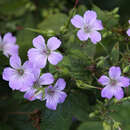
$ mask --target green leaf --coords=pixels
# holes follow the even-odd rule
[[[90,121],[83,123],[79,126],[78,130],[103,130],[102,125],[102,123],[97,121]]]
[[[9,14],[13,15],[11,14],[18,16],[23,14],[26,10],[26,6],[25,6],[28,2],[28,0],[18,0],[20,1],[16,0],[1,0],[0,5],[1,9],[0,7],[0,12],[3,14]]]
[[[70,93],[64,103],[60,104],[58,104],[57,109],[55,111],[46,109],[43,112],[41,125],[41,129],[48,130],[69,130],[70,126],[72,122],[72,117],[74,117],[79,120],[84,121],[88,119],[88,114],[89,108],[85,106],[88,106],[88,99],[86,95],[80,92],[76,91],[77,92]]]
[[[40,30],[49,31],[47,30],[52,30],[57,33],[59,33],[60,29],[60,27],[64,25],[67,19],[67,16],[65,14],[61,13],[56,13],[58,14],[54,14],[49,16],[38,25],[38,27]]]
[[[125,73],[129,72],[130,69],[130,65],[128,65],[123,69],[123,73]]]
[[[77,55],[73,55],[65,56],[64,57],[62,61],[63,62],[61,62],[57,65],[59,69],[58,71],[64,75],[70,75],[72,78],[80,80],[85,80],[87,79],[90,83],[91,81],[90,76],[90,72],[87,70],[86,69],[87,65],[88,67],[90,63],[91,63],[89,59],[86,58],[88,57],[82,57],[78,56],[78,52]]]
[[[118,26],[119,20],[119,15],[117,13],[117,8],[115,12],[115,9],[110,12],[111,11],[104,11],[102,10],[98,7],[94,5],[93,6],[93,10],[95,10],[99,19],[102,20],[103,24],[106,28],[111,29],[111,28],[116,26],[117,24]]]
[[[13,128],[11,128],[8,124],[2,123],[0,123],[0,130],[13,130]]]
[[[31,102],[24,99],[22,101],[18,99],[17,100],[13,98],[9,97],[11,98],[6,101],[5,100],[6,104],[3,109],[3,116],[7,117],[3,120],[5,120],[7,124],[9,124],[13,130],[36,130],[36,125],[35,125],[38,119],[40,120],[40,112],[42,108],[43,110],[44,106],[41,101],[39,101]],[[40,125],[40,122],[38,122],[38,125]]]
[[[103,125],[104,130],[111,130],[111,125],[109,124],[105,121],[104,120]]]
[[[129,130],[130,128],[130,124],[129,126],[130,122],[129,118],[130,116],[130,110],[129,112],[130,108],[130,104],[129,101],[125,101],[120,104],[117,104],[110,107],[111,110],[115,112],[111,113],[110,112],[110,116],[117,122],[120,122],[121,124],[121,126],[120,127],[124,130]],[[127,100],[127,97],[126,98]]]
[[[51,37],[56,35],[56,33],[52,30],[45,31],[43,30],[30,28],[25,28],[25,30],[26,30],[37,33],[41,34],[48,37]]]
[[[91,85],[87,84],[80,80],[76,80],[76,83],[78,87],[83,89],[87,89],[98,88]]]
[[[9,62],[7,57],[4,56],[2,51],[0,51],[0,58],[2,62],[1,61],[0,70],[0,74],[2,74],[4,68],[8,66],[9,66]]]
[[[29,50],[32,46],[32,41],[35,36],[35,33],[34,33],[30,31],[24,30],[22,30],[18,32],[17,37],[17,44],[21,47],[19,49],[19,53],[23,60],[24,62],[27,58],[27,54],[28,48]],[[23,19],[22,23],[21,24],[25,27],[23,28],[30,27],[34,27],[35,26],[34,22],[35,23],[34,17],[31,15],[33,14],[27,13]]]
[[[118,63],[119,59],[119,43],[116,43],[113,48],[111,54],[111,58],[110,58],[112,63],[115,65]]]

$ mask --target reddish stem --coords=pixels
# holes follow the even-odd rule
[[[104,88],[98,88],[96,89],[102,90]]]
[[[18,26],[17,25],[16,30],[23,30],[25,28],[22,26]]]
[[[75,0],[75,4],[74,7],[75,9],[78,4],[79,0]]]

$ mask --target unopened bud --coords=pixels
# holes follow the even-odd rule
[[[130,67],[129,65],[127,66],[123,69],[123,73],[127,73],[129,71]]]

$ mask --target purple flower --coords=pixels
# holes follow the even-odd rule
[[[65,79],[59,78],[54,86],[54,87],[50,85],[48,88],[45,88],[45,96],[44,100],[46,100],[46,107],[53,110],[57,110],[56,109],[58,103],[63,103],[65,99],[67,96],[67,94],[66,93],[62,91],[65,87],[66,86],[66,82],[63,80]]]
[[[31,101],[32,101],[36,99],[42,100],[43,99],[44,91],[44,87],[43,89],[42,85],[49,85],[53,83],[54,81],[53,75],[49,73],[46,73],[40,76],[40,69],[38,70],[39,69],[35,70],[34,74],[35,78],[35,82],[34,80],[33,84],[31,88],[29,86],[29,88],[24,95],[24,99],[25,98]]]
[[[54,51],[61,46],[61,41],[55,37],[52,37],[48,40],[47,45],[48,46],[46,46],[44,38],[40,35],[38,36],[37,37],[33,39],[33,46],[36,48],[31,48],[28,52],[28,56],[30,61],[36,66],[40,68],[44,68],[46,66],[47,60],[47,58],[49,62],[54,65],[59,64],[57,63],[61,61],[63,57],[60,53]]]
[[[71,20],[71,22],[75,27],[80,29],[77,34],[78,38],[82,41],[85,41],[89,39],[87,38],[90,38],[92,43],[96,44],[98,42],[101,40],[101,35],[98,31],[98,30],[102,30],[103,28],[101,20],[97,20],[97,16],[95,11],[91,11],[89,10],[85,12],[83,17],[79,15],[75,15]]]
[[[130,36],[130,28],[129,28],[126,33],[127,33],[128,36]],[[129,25],[130,24],[130,20],[128,20]]]
[[[18,47],[19,49],[18,45],[14,44],[16,43],[16,37],[12,36],[13,35],[9,32],[5,34],[3,38],[3,40],[1,36],[0,37],[0,51],[3,51],[3,54],[7,57],[14,55],[18,55]]]
[[[3,79],[7,81],[9,81],[9,86],[14,90],[18,90],[22,91],[22,92],[27,90],[29,86],[30,87],[31,87],[33,83],[34,79],[34,74],[32,72],[32,64],[31,64],[27,61],[22,65],[21,66],[21,61],[19,56],[11,56],[10,61],[10,63],[11,67],[8,67],[4,69],[3,74]]]
[[[114,66],[110,68],[109,71],[109,77],[108,77],[104,75],[101,76],[98,80],[98,82],[105,86],[102,90],[101,92],[101,96],[105,98],[111,99],[114,95],[115,97],[115,98],[119,100],[124,97],[124,93],[122,87],[128,87],[130,85],[130,81],[129,78],[122,76],[121,77],[121,72],[120,67],[116,67]]]

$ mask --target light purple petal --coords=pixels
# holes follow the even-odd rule
[[[95,31],[93,32],[91,32],[90,35],[91,42],[95,44],[100,41],[101,41],[101,34],[99,32]]]
[[[33,46],[37,48],[38,49],[46,48],[45,41],[43,37],[43,36],[40,35],[36,37],[33,39]]]
[[[121,73],[120,67],[118,67],[112,66],[109,70],[109,77],[112,79],[118,79],[120,77]]]
[[[33,67],[35,66],[29,61],[25,61],[25,62],[22,67],[26,73],[27,72],[32,73],[34,76],[34,71],[39,70],[40,72],[40,68]],[[40,75],[40,74],[39,73],[39,75]]]
[[[127,30],[127,35],[130,36],[130,29]]]
[[[103,85],[108,85],[110,81],[110,80],[107,76],[103,75],[104,76],[101,76],[98,80],[99,83]]]
[[[26,69],[31,69],[32,71],[33,67],[33,64],[29,61],[25,61],[24,65],[23,63],[23,68]]]
[[[112,87],[108,86],[107,86],[103,88],[101,92],[101,96],[104,98],[106,98],[111,99],[113,96],[113,91]]]
[[[81,28],[83,25],[83,17],[80,16],[80,15],[76,15],[71,19],[71,23],[77,28]]]
[[[53,83],[54,82],[54,78],[52,74],[50,73],[46,73],[42,75],[39,80],[40,81],[40,85],[49,85]]]
[[[128,87],[130,84],[130,79],[126,77],[122,76],[118,79],[118,82],[120,83],[118,83],[120,87]]]
[[[93,25],[93,29],[96,30],[102,30],[103,29],[102,22],[101,20],[96,20]]]
[[[36,80],[40,77],[40,75],[41,69],[37,68],[38,67],[33,67],[33,73]]]
[[[65,80],[61,78],[59,78],[56,83],[54,87],[55,88],[59,90],[63,90],[65,88],[66,84]]]
[[[29,90],[28,89],[24,95],[24,98],[29,99],[27,100],[33,101],[37,99],[42,100],[42,92],[35,92],[38,90],[31,88]]]
[[[60,47],[61,43],[61,42],[58,38],[54,37],[52,37],[48,40],[47,45],[47,46],[50,50],[54,51],[52,50],[55,50]]]
[[[14,90],[18,90],[22,92],[26,91],[30,88],[32,87],[33,83],[34,75],[30,73],[29,75],[29,73],[25,73],[25,75],[23,76],[15,75],[12,77],[11,78],[9,81],[9,86]]]
[[[37,98],[35,96],[35,91],[37,90],[34,89],[30,89],[24,94],[24,98],[29,99],[27,100],[33,101]]]
[[[15,44],[6,43],[8,44],[5,44],[3,48],[3,52],[6,57],[11,56],[17,56],[18,54],[18,52],[19,46]]]
[[[57,104],[59,100],[59,97],[57,96],[48,96],[46,102],[46,107],[52,110],[56,110]]]
[[[31,69],[25,69],[24,71],[24,75],[23,76],[25,84],[27,83],[29,86],[30,83],[33,84],[31,83],[35,81],[34,75],[31,70],[30,72],[30,70]]]
[[[88,38],[88,34],[83,31],[84,30],[79,30],[77,33],[77,37],[78,35],[79,40],[84,41],[86,41]]]
[[[92,25],[95,21],[97,17],[96,12],[94,11],[89,10],[85,12],[84,15],[84,22],[87,24]]]
[[[22,83],[21,85],[21,80],[19,79],[14,79],[13,81],[11,77],[11,81],[10,79],[9,84],[10,88],[12,88],[12,90],[19,90],[23,85]]]
[[[13,75],[17,72],[13,69],[9,67],[8,67],[4,69],[3,74],[4,75],[2,75],[4,80],[9,81],[12,76]]]
[[[3,42],[6,43],[15,44],[16,42],[16,37],[12,36],[12,33],[9,32],[5,34],[3,38]]]
[[[54,65],[58,64],[63,58],[63,57],[60,53],[56,52],[51,52],[51,53],[48,57],[49,62]]]
[[[34,80],[34,76],[30,71],[26,70],[24,70],[24,74],[22,75],[21,75],[18,73],[17,72],[13,74],[10,78],[9,83],[9,85],[14,91],[15,89],[23,92],[26,91],[31,87],[32,87]]]
[[[120,99],[124,97],[124,93],[122,88],[121,87],[117,87],[116,87],[114,92],[113,90],[113,93],[116,99],[120,100]]]
[[[129,25],[130,24],[130,20],[128,20]]]
[[[10,59],[10,64],[13,68],[18,69],[21,67],[21,60],[19,56],[11,56]]]
[[[60,93],[59,91],[59,102],[57,103],[63,103],[65,100],[67,96],[67,94],[66,93],[61,91]]]
[[[2,38],[0,34],[0,42],[2,42]]]
[[[42,101],[43,99],[43,91],[39,91],[41,92],[38,92],[38,95],[36,92],[35,96],[37,100],[38,99]]]
[[[29,49],[28,54],[29,61],[33,63],[35,67],[42,68],[44,68],[46,65],[47,59],[47,55],[41,54],[40,50],[34,48],[30,48],[32,49]]]

